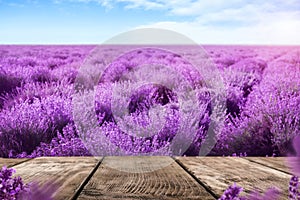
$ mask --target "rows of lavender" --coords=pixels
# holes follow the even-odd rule
[[[75,91],[74,86],[79,69],[87,56],[94,47],[90,46],[0,46],[0,157],[72,156],[92,155],[86,145],[79,136],[78,129],[74,121],[72,97]],[[225,121],[224,125],[217,133],[217,143],[209,155],[237,155],[260,156],[285,155],[292,150],[290,144],[293,138],[300,133],[300,47],[266,46],[204,46],[205,49],[218,69],[224,82],[226,94],[226,107],[224,111]],[[98,117],[98,126],[104,130],[104,136],[116,146],[132,153],[154,151],[167,145],[172,141],[177,131],[176,125],[179,113],[177,96],[174,92],[163,86],[149,86],[141,87],[131,98],[128,111],[138,120],[137,124],[148,124],[149,120],[144,118],[147,114],[150,107],[156,105],[160,108],[167,108],[167,121],[158,134],[143,138],[136,137],[122,132],[116,126],[115,119],[110,108],[106,103],[110,98],[110,83],[118,79],[119,70],[125,70],[130,71],[134,64],[134,59],[125,65],[115,63],[116,68],[106,72],[107,77],[103,76],[100,80],[100,86],[97,91],[95,105],[95,112]],[[190,147],[183,153],[187,155],[197,155],[206,137],[212,112],[209,99],[200,95],[204,106],[199,115],[198,129]],[[176,63],[180,58],[175,55],[170,57],[160,54],[160,60],[168,59],[168,63]],[[188,80],[196,87],[198,83],[196,78],[191,76]],[[197,59],[197,52],[191,54],[190,59]],[[185,72],[184,68],[174,67],[175,70]],[[146,52],[143,57],[147,58],[151,52]],[[137,50],[136,54],[145,53]],[[116,49],[114,54],[119,53]]]

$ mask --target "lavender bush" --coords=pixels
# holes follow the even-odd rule
[[[81,155],[91,155],[86,148],[86,144],[82,142],[77,127],[74,122],[72,99],[76,85],[75,81],[80,67],[86,57],[94,47],[90,46],[7,46],[1,45],[0,50],[0,157],[64,156]],[[94,111],[97,118],[97,125],[103,133],[102,139],[108,140],[119,147],[125,149],[129,155],[138,152],[149,152],[169,145],[179,130],[178,125],[182,117],[178,103],[178,94],[172,89],[174,84],[180,88],[180,79],[175,79],[175,75],[159,72],[154,76],[148,75],[141,76],[143,71],[135,70],[140,61],[147,65],[160,64],[172,66],[173,71],[182,75],[193,90],[197,91],[197,104],[187,105],[199,109],[194,119],[184,119],[188,121],[196,121],[196,135],[188,135],[189,129],[183,137],[188,137],[191,145],[185,149],[185,155],[198,155],[201,146],[205,140],[212,117],[213,105],[211,101],[210,91],[206,90],[202,75],[193,71],[193,68],[178,55],[166,54],[160,51],[134,51],[121,57],[113,63],[107,63],[106,58],[118,56],[127,49],[108,47],[103,53],[103,58],[95,59],[92,63],[96,71],[98,67],[107,68],[102,75],[95,94]],[[285,155],[290,149],[292,139],[300,133],[300,89],[300,66],[300,47],[213,46],[204,46],[206,50],[220,71],[226,89],[226,108],[223,114],[227,116],[223,127],[217,130],[217,143],[209,155],[221,155],[246,154],[250,156]],[[110,104],[113,100],[111,90],[116,84],[123,85],[124,91],[135,90],[126,86],[126,81],[155,79],[165,80],[159,85],[149,85],[144,88],[138,88],[129,98],[127,122],[123,126],[117,117],[125,116],[115,114],[116,107],[112,108]],[[134,125],[134,130],[139,131],[141,127],[146,127],[155,121],[158,123],[150,126],[146,137],[136,137],[136,133],[126,133],[125,129],[127,125]],[[186,56],[192,60],[200,60],[204,58],[190,51]],[[167,112],[161,115],[164,108]],[[90,138],[91,142],[97,138]]]
[[[220,135],[220,139],[215,149],[220,154],[230,155],[233,153],[241,153],[246,152],[249,156],[278,155],[285,155],[290,150],[292,138],[300,134],[300,126],[299,115],[300,111],[299,102],[300,93],[299,86],[300,68],[296,61],[298,57],[293,57],[292,61],[288,62],[276,61],[271,62],[264,71],[260,83],[256,83],[252,88],[242,107],[242,111],[239,116],[229,114],[227,118],[227,122]]]

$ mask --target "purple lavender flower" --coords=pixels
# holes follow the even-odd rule
[[[53,194],[57,191],[58,187],[58,185],[51,182],[46,183],[41,186],[41,185],[34,182],[32,183],[24,184],[22,178],[18,176],[19,177],[12,177],[12,176],[16,171],[12,168],[8,168],[4,165],[0,171],[0,199],[3,200],[52,200],[53,198],[52,199]]]
[[[279,199],[280,191],[276,188],[271,188],[267,190],[264,194],[260,194],[260,193],[256,191],[251,193],[247,198],[244,199],[247,200],[275,200]]]
[[[8,168],[5,166],[4,165],[0,171],[0,199],[11,200],[19,199],[18,198],[20,194],[20,193],[26,191],[26,189],[27,189],[22,180],[21,177],[12,177],[13,173],[15,173],[15,170],[11,168]]]
[[[275,200],[279,198],[279,194],[280,194],[279,190],[276,188],[271,188],[267,190],[264,194],[260,194],[260,193],[256,191],[252,192],[247,196],[243,196],[241,197],[239,196],[240,194],[243,190],[243,188],[236,185],[236,183],[232,184],[234,185],[228,187],[223,194],[219,199],[220,200]]]
[[[215,148],[216,154],[222,154],[229,155],[233,153],[247,152],[248,156],[262,156],[275,154],[279,156],[285,156],[290,150],[291,142],[294,137],[300,133],[300,119],[299,117],[300,109],[299,105],[300,101],[300,72],[297,66],[287,63],[278,63],[277,61],[268,65],[264,70],[263,76],[260,82],[252,87],[251,92],[246,98],[244,104],[240,104],[241,111],[239,116],[229,113],[224,129],[221,131],[219,141]],[[231,99],[237,99],[237,102],[243,102],[235,94]],[[292,75],[288,75],[291,71],[295,71]]]
[[[294,177],[299,177],[300,175],[300,136],[296,136],[293,140],[293,147],[296,155],[294,155],[290,154],[288,158],[287,156],[287,164],[291,169],[292,173],[296,176]]]
[[[70,138],[64,128],[73,123],[72,108],[71,102],[74,84],[79,68],[93,46],[7,46],[0,46],[0,157],[26,157],[44,155],[87,155],[88,153],[75,131]],[[300,94],[299,47],[253,47],[204,46],[220,70],[226,89],[226,110],[227,118],[223,130],[218,132],[218,141],[211,155],[239,155],[246,152],[248,156],[285,155],[290,149],[293,138],[300,133]],[[144,90],[140,90],[133,94],[129,102],[133,125],[146,125],[149,121],[149,107],[159,106],[170,109],[160,136],[146,138],[132,137],[133,134],[127,134],[116,127],[116,122],[110,106],[110,86],[118,81],[132,80],[133,77],[124,75],[136,68],[141,60],[146,64],[157,64],[171,66],[177,72],[186,78],[193,87],[204,86],[203,78],[186,62],[182,61],[179,55],[166,53],[149,49],[133,51],[120,57],[112,63],[107,63],[107,55],[113,56],[120,55],[127,50],[122,47],[109,47],[103,51],[104,57],[90,61],[97,71],[100,66],[108,67],[104,72],[100,82],[104,89],[100,89],[100,98],[96,100],[95,104],[99,125],[105,131],[105,138],[129,151],[138,152],[148,152],[168,145],[174,136],[179,120],[177,106],[167,106],[176,103],[176,95],[166,89],[164,91],[157,89],[157,98],[146,94]],[[199,112],[198,129],[191,146],[186,151],[186,155],[197,155],[202,143],[205,139],[211,116],[212,107],[208,98],[200,102],[207,108]],[[188,52],[188,59],[203,59],[195,52]],[[296,165],[293,170],[299,177],[300,173]],[[171,76],[166,78],[166,83],[170,83]]]
[[[67,126],[63,128],[62,133],[58,132],[57,137],[53,138],[51,142],[49,144],[45,143],[41,143],[29,156],[24,152],[21,154],[17,155],[17,157],[30,157],[51,156],[91,156],[91,155],[84,145],[82,141],[78,136],[76,129],[73,124],[68,124]]]
[[[295,154],[296,155],[292,155],[291,152],[289,156],[287,159],[287,164],[291,169],[292,173],[294,174],[291,178],[289,184],[289,199],[292,200],[298,200],[300,199],[299,184],[299,178],[298,178],[300,174],[300,137],[299,135],[293,138],[293,150]]]
[[[243,191],[243,188],[236,185],[236,183],[232,184],[234,185],[228,187],[223,194],[219,199],[220,200],[240,200],[239,194]]]
[[[39,184],[35,182],[28,184],[28,189],[21,192],[18,199],[23,200],[52,200],[54,199],[53,196],[57,191],[58,187],[58,185],[51,182],[47,182],[42,185],[42,186]]]
[[[297,176],[292,176],[291,180],[290,178],[289,187],[289,200],[298,200],[299,194],[298,188],[299,180]]]

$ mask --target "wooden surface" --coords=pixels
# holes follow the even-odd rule
[[[235,182],[239,186],[244,188],[243,196],[255,189],[262,192],[272,186],[278,187],[283,193],[280,199],[287,199],[288,191],[288,184],[291,177],[290,169],[286,165],[286,158],[257,158],[247,157],[243,158],[231,157],[178,157],[174,158],[168,157],[107,157],[103,158],[85,157],[43,157],[34,159],[6,159],[0,158],[0,166],[4,165],[15,168],[17,172],[16,175],[21,176],[26,183],[34,181],[44,185],[50,182],[55,183],[59,188],[54,195],[54,199],[77,199],[84,200],[88,199],[115,200],[119,199],[132,200],[140,199],[159,200],[170,200],[181,199],[185,200],[194,199],[204,200],[209,199],[217,199],[224,191],[227,187]]]
[[[76,191],[80,186],[83,181],[87,178],[89,174],[95,167],[98,161],[93,157],[84,158],[82,157],[72,157],[68,158],[50,157],[52,158],[46,157],[42,158],[38,158],[27,161],[15,166],[17,176],[21,176],[25,182],[31,182],[35,181],[41,184],[50,182],[56,184],[59,188],[55,195],[55,199],[67,199],[71,197]]]
[[[261,158],[255,157],[248,157],[246,159],[252,162],[258,163],[275,169],[288,173],[292,172],[291,171],[288,166],[287,159],[283,159],[282,157],[274,157],[270,159],[271,158],[265,157]],[[291,163],[295,162],[299,162],[298,158],[294,157],[290,157],[289,160],[290,158]]]
[[[291,175],[260,164],[255,163],[243,158],[229,157],[221,157],[217,158],[213,157],[202,157],[204,158],[195,157],[189,158],[183,157],[177,158],[186,168],[200,180],[214,193],[220,196],[228,186],[233,184],[234,182],[238,185],[243,187],[245,191],[241,195],[248,193],[256,188],[260,192],[266,191],[270,186],[276,186],[280,188],[283,193],[282,199],[287,199],[288,193],[288,185]]]
[[[215,199],[190,176],[175,162],[170,157],[109,157],[104,159],[103,163],[86,186],[79,198],[80,200],[87,199],[105,199],[109,200],[118,199],[149,199],[153,200],[160,199],[205,199]],[[114,162],[114,165],[109,164]],[[166,167],[165,163],[169,164]]]
[[[30,160],[28,159],[14,159],[0,158],[0,167],[2,168],[4,166],[8,167],[12,167],[17,164],[19,164],[25,161]]]

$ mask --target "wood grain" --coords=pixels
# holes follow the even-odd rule
[[[17,172],[16,175],[21,176],[26,183],[31,182],[36,182],[42,185],[49,182],[56,184],[59,187],[57,191],[54,195],[54,199],[60,200],[65,199],[69,199],[75,192],[81,184],[97,164],[98,160],[93,157],[41,157],[26,162],[16,166],[15,168]]]
[[[206,190],[210,191],[218,196],[222,194],[227,187],[235,182],[246,190],[242,195],[245,195],[254,189],[258,189],[261,193],[271,186],[276,186],[282,190],[284,194],[281,199],[287,199],[288,187],[288,183],[291,176],[291,171],[286,165],[286,158],[270,157],[246,157],[242,158],[226,157],[176,157],[177,163],[171,157],[106,157],[97,170],[100,158],[88,157],[43,157],[45,158],[27,159],[12,159],[0,158],[0,167],[4,165],[15,168],[17,171],[16,175],[22,177],[25,182],[29,182],[36,181],[42,185],[49,181],[56,183],[59,187],[58,191],[54,195],[56,199],[68,199],[78,193],[80,199],[95,199],[108,200],[125,199],[129,200],[133,199],[166,200],[182,199],[186,200],[193,199],[215,199]],[[300,159],[292,158],[292,162],[300,162]],[[84,183],[87,183],[83,189]],[[95,174],[90,173],[96,171]]]
[[[2,166],[11,167],[18,164],[26,161],[30,159],[14,159],[4,158],[0,158],[0,168],[4,167]]]
[[[289,174],[292,174],[292,172],[290,168],[288,166],[287,157],[244,157],[244,159],[258,163],[259,163],[266,166],[280,170]],[[289,158],[292,163],[295,162],[299,162],[299,161],[296,157],[292,157],[290,158]]]
[[[291,177],[289,174],[258,164],[242,158],[226,157],[177,157],[176,159],[181,163],[188,168],[188,170],[192,173],[204,184],[216,194],[220,196],[228,186],[233,184],[235,182],[238,186],[242,186],[244,188],[244,192],[240,195],[245,195],[256,188],[260,192],[266,191],[269,187],[274,186],[278,187],[283,193],[280,199],[287,199],[288,195],[288,184]]]
[[[210,199],[215,199],[202,187],[185,171],[175,162],[169,157],[105,157],[102,163],[94,175],[84,189],[78,199],[82,200],[89,199],[105,200],[124,199],[129,200],[133,199],[154,200],[167,200],[182,199],[186,200],[193,199],[199,199],[203,200]],[[169,163],[167,167],[165,163]]]

